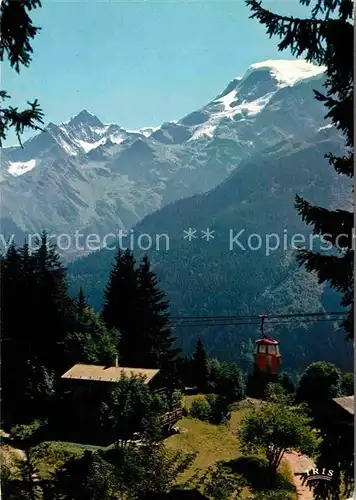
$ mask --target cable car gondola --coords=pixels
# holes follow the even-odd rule
[[[279,341],[276,340],[266,335],[263,328],[264,322],[267,317],[266,315],[260,315],[261,321],[260,332],[263,336],[255,341],[256,346],[254,355],[255,365],[257,367],[258,371],[273,374],[277,374],[282,361],[279,348]]]

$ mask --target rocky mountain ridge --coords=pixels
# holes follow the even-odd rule
[[[104,124],[95,116],[85,110],[66,122],[58,125],[49,122],[44,131],[25,142],[24,147],[4,148],[1,160],[1,188],[2,192],[1,231],[7,238],[13,234],[21,243],[28,233],[37,233],[44,229],[55,236],[56,244],[60,235],[66,235],[62,257],[70,259],[89,252],[94,248],[75,248],[72,235],[77,232],[86,237],[94,233],[100,242],[105,235],[129,229],[149,214],[174,201],[211,190],[239,168],[241,161],[284,140],[307,140],[320,129],[328,125],[324,122],[325,108],[313,98],[313,88],[321,90],[324,80],[323,69],[302,61],[264,61],[251,66],[243,78],[234,78],[219,95],[204,107],[189,114],[178,121],[165,123],[160,127],[129,131],[115,124]]]

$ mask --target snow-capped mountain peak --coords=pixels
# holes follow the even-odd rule
[[[76,156],[81,154],[85,154],[107,143],[114,144],[120,144],[127,138],[128,134],[126,130],[115,124],[108,124],[104,125],[97,117],[86,110],[84,110],[67,121],[62,123],[58,126],[54,126],[55,131],[51,125],[47,127],[61,147],[65,152],[71,156]]]
[[[104,126],[102,122],[99,120],[97,116],[91,113],[86,110],[82,110],[81,112],[71,118],[67,122],[63,123],[66,125],[68,124],[74,126],[82,125],[86,125],[92,127],[99,127],[99,128]]]
[[[48,123],[46,129],[24,143],[24,147],[4,148],[1,156],[2,212],[0,223],[5,220],[6,228],[17,228],[21,234],[45,229],[59,233],[80,229],[89,234],[94,232],[102,234],[131,227],[144,216],[177,199],[208,191],[224,180],[247,157],[286,140],[307,141],[316,134],[333,136],[333,128],[325,129],[325,106],[314,99],[313,88],[322,91],[324,81],[322,77],[323,69],[301,61],[266,61],[250,66],[243,77],[234,78],[218,96],[205,106],[190,113],[178,121],[167,122],[158,127],[148,127],[135,130],[127,130],[116,124],[104,124],[96,116],[85,110],[61,124]]]
[[[320,78],[325,71],[325,67],[320,67],[305,61],[295,60],[268,60],[258,63],[252,64],[248,69],[243,77],[235,77],[224,90],[210,103],[199,111],[202,118],[197,124],[190,141],[212,136],[217,133],[218,127],[228,119],[236,121],[244,121],[250,119],[266,109],[277,97],[279,92],[287,87],[291,88],[299,83],[308,81],[314,78]]]
[[[320,76],[325,72],[325,67],[315,65],[305,61],[293,60],[267,60],[259,63],[252,64],[248,69],[243,77],[237,77],[232,80],[224,92],[217,96],[213,103],[223,103],[225,108],[234,101],[240,101],[235,103],[235,106],[244,102],[252,102],[257,99],[268,100],[263,98],[271,95],[286,87],[290,87],[308,79]]]
[[[325,67],[321,66],[317,66],[304,60],[267,60],[262,62],[256,63],[251,65],[244,76],[241,80],[241,83],[249,77],[251,73],[258,71],[263,72],[268,72],[276,81],[279,88],[295,85],[303,80],[317,76],[325,72]]]

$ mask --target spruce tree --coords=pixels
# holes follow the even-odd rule
[[[4,413],[9,420],[20,418],[24,421],[44,414],[48,409],[48,402],[53,393],[55,381],[67,367],[64,355],[65,338],[68,330],[71,307],[71,300],[67,292],[65,271],[54,248],[48,245],[47,236],[44,232],[38,249],[31,254],[27,245],[19,249],[12,245],[6,255],[2,257],[1,297],[2,301],[2,377]]]
[[[26,387],[28,377],[27,364],[28,355],[27,350],[27,341],[28,333],[26,325],[27,319],[22,309],[23,301],[21,296],[24,289],[24,282],[22,272],[21,252],[12,244],[6,254],[1,257],[1,365],[1,393],[3,420],[12,422],[21,407],[21,395]]]
[[[194,383],[200,393],[204,393],[207,389],[208,379],[209,375],[208,370],[208,362],[205,347],[200,337],[199,337],[196,343],[196,346],[192,361],[193,377]]]
[[[79,317],[82,315],[87,305],[85,298],[84,292],[82,286],[80,286],[80,287],[77,299],[76,300],[76,310]]]
[[[316,99],[324,103],[327,109],[326,117],[344,135],[346,142],[346,150],[344,156],[338,157],[331,154],[327,155],[330,163],[339,174],[353,178],[353,156],[354,142],[353,119],[353,68],[354,62],[353,49],[353,0],[316,0],[309,18],[302,19],[278,15],[263,8],[258,0],[247,0],[247,4],[251,9],[253,18],[257,18],[267,29],[267,34],[271,37],[276,34],[281,40],[278,46],[279,50],[290,49],[293,55],[298,56],[304,55],[307,61],[326,67],[325,95],[314,90]],[[299,252],[298,258],[300,265],[305,264],[308,271],[317,271],[320,283],[329,282],[332,287],[343,295],[341,305],[348,308],[349,314],[343,325],[348,333],[348,339],[353,337],[354,284],[353,279],[353,213],[343,209],[330,210],[314,205],[297,195],[296,200],[296,209],[307,224],[313,226],[313,234],[326,235],[325,239],[332,245],[335,251],[329,255],[305,250]],[[303,5],[310,5],[311,0],[299,0]]]
[[[32,257],[34,266],[34,276],[36,291],[35,295],[32,299],[32,305],[36,313],[36,332],[32,340],[36,358],[38,363],[59,374],[66,368],[63,356],[66,333],[70,327],[69,322],[73,304],[69,296],[66,277],[66,270],[62,264],[55,247],[49,244],[47,233],[43,232],[38,250],[34,252]]]
[[[27,415],[27,409],[29,416],[33,409],[31,402],[35,403],[36,397],[40,395],[42,382],[38,377],[41,370],[39,365],[36,373],[36,365],[35,361],[36,351],[34,337],[37,333],[36,311],[33,302],[36,292],[34,274],[34,264],[27,245],[19,249],[11,245],[6,255],[2,259],[1,293],[2,361],[2,396],[5,419],[19,418],[20,414],[25,422]],[[27,400],[26,411],[22,409],[25,398]]]
[[[140,336],[135,358],[136,366],[141,366],[149,368],[162,368],[167,369],[180,350],[173,348],[175,339],[169,326],[169,304],[163,291],[159,289],[159,282],[155,274],[152,270],[147,256],[144,256],[140,264],[138,271],[139,305],[139,309],[140,313],[139,320],[140,325],[139,330]]]
[[[28,12],[41,6],[40,0],[2,0],[0,8],[0,30],[1,34],[0,43],[0,62],[3,62],[6,57],[10,65],[18,74],[20,71],[20,65],[28,67],[31,61],[32,47],[32,42],[40,28],[34,26]],[[25,129],[40,130],[40,124],[43,124],[43,114],[38,104],[37,100],[29,104],[29,108],[21,111],[11,106],[5,108],[1,104],[0,111],[0,147],[6,138],[9,128],[14,128],[18,139],[21,145],[20,139]],[[6,90],[0,90],[0,103],[10,98]]]
[[[137,341],[139,332],[137,325],[139,317],[138,302],[138,289],[137,272],[135,268],[135,260],[132,253],[128,248],[124,253],[118,248],[113,267],[110,274],[108,283],[104,292],[105,300],[102,313],[102,316],[106,325],[109,329],[116,329],[119,333],[119,339],[117,347],[120,354],[120,364],[123,366],[137,366],[137,351],[141,348]]]

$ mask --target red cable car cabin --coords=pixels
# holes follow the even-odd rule
[[[272,374],[276,374],[281,364],[281,357],[279,349],[279,342],[275,340],[264,335],[264,337],[256,340],[256,347],[254,356],[256,365],[259,371],[263,372],[267,372]]]

